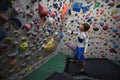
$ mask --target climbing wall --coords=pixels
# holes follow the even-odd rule
[[[61,36],[62,38],[61,31],[61,23],[65,21],[62,20],[64,19],[67,12],[67,8],[63,13],[62,7],[68,3],[69,3],[69,0],[0,0],[0,64],[0,80],[21,80],[22,78],[38,68],[39,67],[46,62],[46,61],[57,53],[57,47],[60,41]],[[63,14],[62,17],[63,17],[61,20],[61,14]]]
[[[120,4],[119,0],[0,0],[0,64],[0,79],[6,80],[17,80],[22,79],[22,78],[38,68],[50,58],[58,51],[60,51],[66,54],[71,55],[74,53],[66,44],[71,44],[72,47],[74,46],[77,35],[75,34],[71,34],[72,32],[80,30],[78,28],[82,23],[86,22],[90,24],[91,28],[88,32],[89,38],[89,44],[87,52],[88,53],[88,57],[95,57],[114,59],[120,60],[120,49],[119,44],[120,44],[119,40],[120,36]]]
[[[63,38],[60,45],[62,46],[60,49],[60,50],[69,55],[73,55],[74,51],[69,47],[67,45],[74,46],[75,45],[76,35],[71,33],[75,31],[79,31],[78,28],[82,23],[86,22],[90,24],[91,28],[88,32],[89,38],[89,43],[87,52],[88,56],[88,57],[99,58],[104,58],[115,59],[120,60],[120,46],[119,48],[120,40],[120,1],[118,0],[74,0],[73,4],[72,2],[68,11],[68,16],[69,18],[65,21],[68,21],[64,24],[65,26],[65,28],[63,30],[64,37]],[[71,47],[73,48],[75,47]]]

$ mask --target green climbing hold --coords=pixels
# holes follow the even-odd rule
[[[99,7],[100,6],[100,2],[96,2],[95,5],[95,7]]]

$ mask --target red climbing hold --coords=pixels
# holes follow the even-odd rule
[[[112,53],[116,53],[116,50],[113,48],[112,48],[108,50]]]
[[[43,4],[39,3],[38,6],[38,12],[40,17],[43,17],[47,16],[49,11],[48,10]]]
[[[7,17],[2,14],[0,14],[0,22],[5,22],[9,19]]]
[[[16,60],[12,60],[10,63],[10,65],[14,65],[18,62]]]
[[[108,3],[107,5],[111,6],[112,7],[116,4],[114,3]]]
[[[107,25],[103,27],[103,30],[108,30],[108,26]]]

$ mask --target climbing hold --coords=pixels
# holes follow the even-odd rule
[[[104,26],[104,22],[99,22],[100,27],[101,26]]]
[[[96,17],[94,20],[95,21],[97,21]]]
[[[120,26],[117,27],[120,29]]]
[[[31,3],[33,4],[38,0],[31,0]]]
[[[18,48],[14,53],[8,54],[8,57],[12,57],[11,58],[15,57],[18,53],[18,51],[19,53]]]
[[[109,51],[112,53],[116,53],[116,50],[114,48],[110,48]]]
[[[10,44],[13,40],[13,38],[11,37],[7,37],[3,40],[5,40],[5,42]]]
[[[28,24],[24,24],[23,27],[24,28],[28,31],[30,30],[31,26]]]
[[[108,26],[107,25],[103,27],[103,30],[108,30]]]
[[[22,23],[20,19],[13,17],[15,18],[10,18],[10,20],[11,20],[17,24],[19,28],[22,26]]]
[[[104,14],[104,9],[100,9],[100,15]]]
[[[87,4],[91,3],[91,0],[86,0]]]
[[[32,70],[32,67],[30,67],[26,70],[29,72],[33,71]]]
[[[116,7],[116,8],[120,8],[120,4],[119,3]]]
[[[53,24],[55,20],[51,17],[47,17],[49,18],[47,20],[49,25]]]
[[[113,9],[111,13],[113,14],[117,14],[118,12],[118,10],[117,9]]]
[[[109,1],[110,0],[105,0],[105,3],[108,3]]]
[[[6,44],[1,44],[0,47],[0,52],[6,51],[8,47]]]
[[[44,50],[48,52],[50,51],[55,47],[54,40],[52,37],[44,47]]]
[[[111,3],[106,4],[112,7],[116,4],[114,2],[112,3]]]
[[[58,35],[58,32],[53,33],[56,35]]]
[[[87,22],[91,22],[93,20],[89,19],[88,18]]]
[[[18,41],[14,41],[13,43],[13,47],[15,47],[20,43]]]
[[[27,38],[26,37],[22,37],[21,40],[23,41],[27,41]]]
[[[48,35],[49,37],[50,33],[48,31],[45,33],[47,37]]]
[[[83,13],[86,13],[88,10],[89,12],[90,6],[85,6],[83,7],[82,8]]]
[[[38,6],[38,12],[40,17],[43,17],[47,16],[49,11],[48,10],[43,4],[39,3]]]
[[[95,27],[93,27],[94,32],[95,31],[99,31],[99,28]]]
[[[58,7],[58,3],[53,3],[53,6],[56,10]]]
[[[14,69],[10,69],[9,72],[11,73],[15,71]]]
[[[106,56],[105,55],[104,53],[101,53],[101,56],[102,58]]]
[[[55,17],[56,15],[56,13],[55,12],[51,12],[50,15],[51,17]]]
[[[28,42],[24,42],[19,45],[19,50],[22,51],[26,50],[28,47]]]
[[[100,6],[100,2],[96,2],[95,5],[95,7],[99,7]]]
[[[113,27],[112,30],[114,32],[118,32],[118,29]]]
[[[32,70],[35,70],[36,68],[36,66],[32,66]]]
[[[118,48],[119,46],[116,44],[114,44],[114,48]]]
[[[18,69],[17,67],[17,72],[21,71],[22,69],[20,66]]]
[[[60,5],[61,8],[62,6],[62,2],[61,1],[59,5]]]
[[[70,15],[72,14],[70,8],[68,11],[69,16]]]
[[[70,3],[66,4],[62,7],[61,18],[64,19],[67,12],[70,4],[68,4]]]
[[[120,18],[120,16],[114,15],[112,15],[112,18],[116,20]]]
[[[3,39],[7,37],[8,35],[9,34],[5,31],[0,30],[0,39]]]
[[[80,11],[82,7],[82,3],[79,4],[78,2],[75,2],[73,6],[73,11],[75,11],[80,12]]]
[[[67,46],[74,51],[75,51],[75,45],[70,42],[66,42],[65,45]]]
[[[61,39],[62,37],[63,39],[64,35],[61,31],[60,36]]]
[[[11,66],[16,64],[18,62],[16,60],[12,60],[10,63]]]

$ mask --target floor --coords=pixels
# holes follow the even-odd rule
[[[58,52],[54,57],[49,60],[47,61],[49,62],[47,62],[39,68],[30,74],[28,75],[24,78],[22,79],[25,80],[46,80],[48,76],[50,76],[54,71],[62,73],[60,72],[64,72],[65,62],[67,55],[64,54],[60,52]],[[81,79],[85,78],[89,78],[90,79],[89,77],[84,76],[78,77],[80,76],[75,76],[75,78],[80,78],[78,79],[83,78]],[[120,62],[119,62],[115,60],[112,61],[118,64],[120,64]],[[91,80],[93,80],[92,78]]]
[[[61,53],[62,52],[58,52],[57,55],[56,55],[46,63],[42,66],[30,74],[24,78],[22,79],[25,80],[46,80],[47,77],[55,71],[58,72],[63,72],[64,70],[65,65],[66,55]]]

